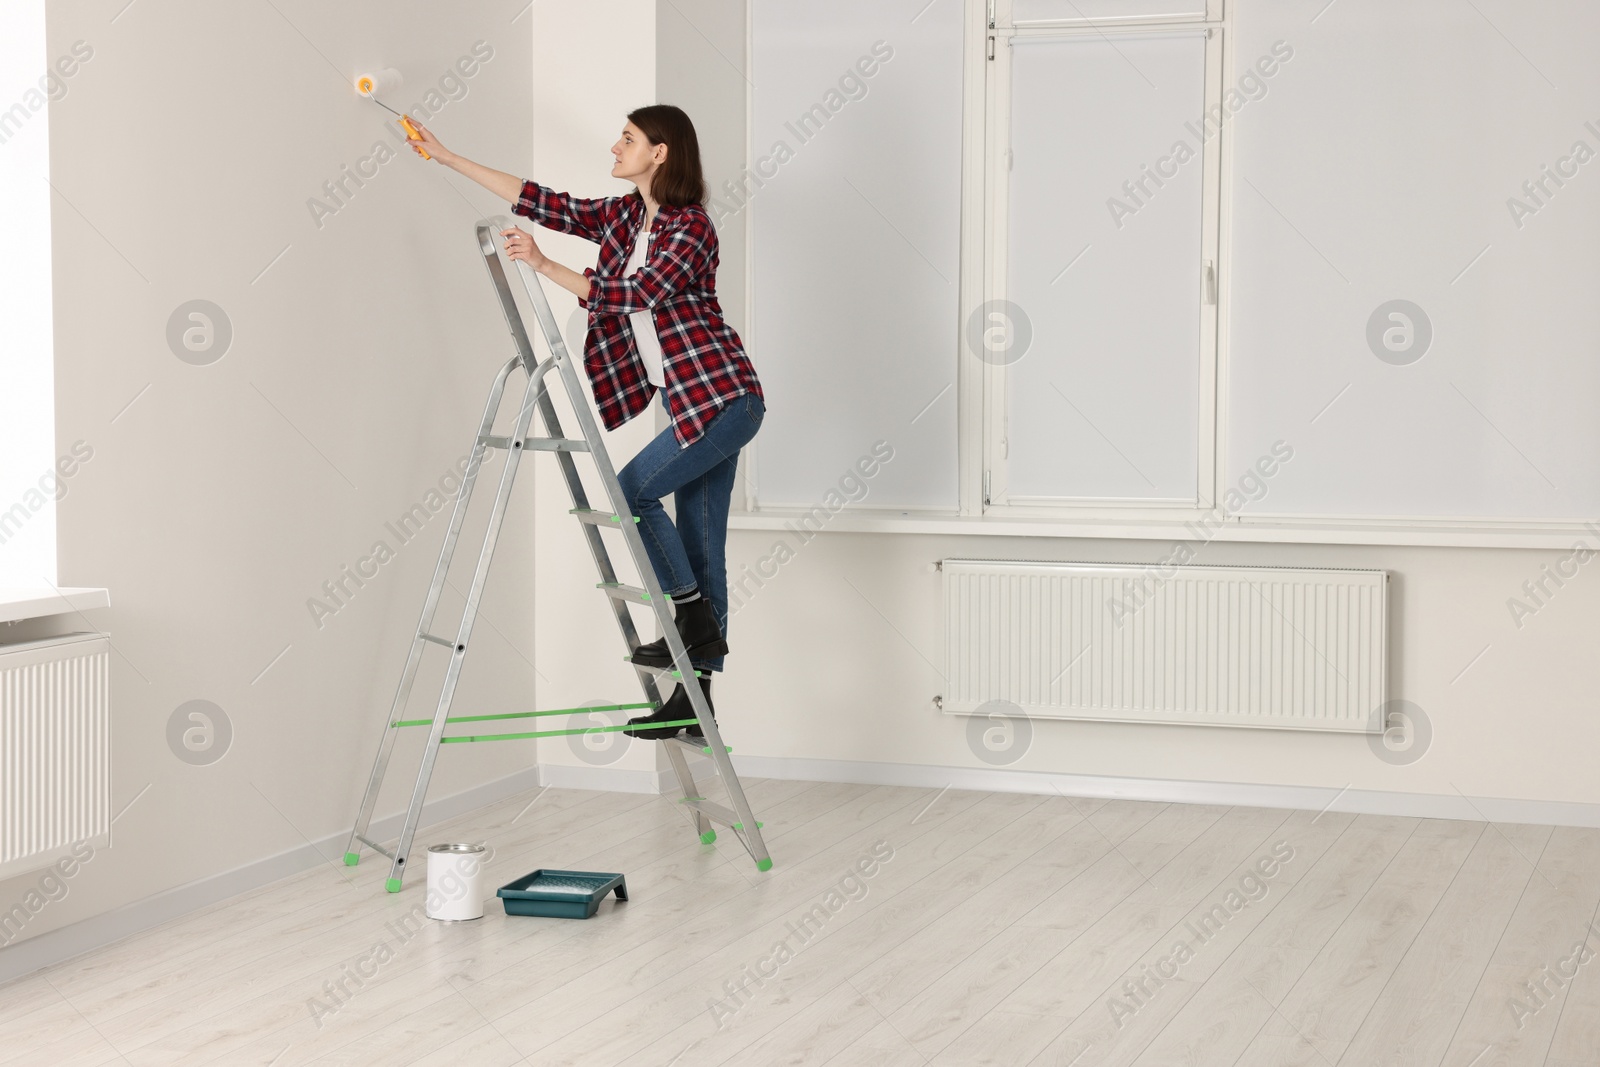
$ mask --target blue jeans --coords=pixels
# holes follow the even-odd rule
[[[670,426],[653,439],[617,473],[629,509],[638,517],[641,537],[663,592],[672,597],[697,588],[710,601],[722,633],[727,636],[726,532],[738,452],[757,432],[765,415],[764,403],[754,394],[744,393],[722,406],[699,439],[686,448],[680,448]],[[691,660],[698,670],[722,671],[723,656]],[[674,494],[677,528],[661,502],[668,493]]]

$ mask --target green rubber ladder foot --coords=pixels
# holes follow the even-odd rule
[[[385,888],[388,893],[398,893],[401,888],[401,879],[397,878],[390,878],[386,880]]]
[[[359,854],[354,852],[346,852],[343,858],[345,866],[356,866],[359,862]]]
[[[716,839],[716,831],[713,829],[709,829],[698,836],[703,844],[712,844]]]
[[[761,859],[757,863],[758,870],[764,872],[769,870],[772,868],[773,862],[770,857]]]
[[[733,829],[741,831],[744,829],[742,822],[736,822],[731,824]],[[758,829],[764,827],[764,822],[757,820],[756,825]]]
[[[709,746],[705,746],[700,750],[706,755],[712,755],[712,748]],[[731,746],[723,746],[726,752],[731,754],[732,750]]]

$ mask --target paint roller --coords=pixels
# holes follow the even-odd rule
[[[358,76],[355,83],[358,93],[396,115],[411,141],[421,141],[420,135],[410,119],[384,104],[378,97],[379,93],[389,94],[397,91],[401,88],[402,80],[400,73],[392,68],[385,68],[374,73],[365,73]],[[420,154],[424,160],[432,159],[426,149],[419,149]]]

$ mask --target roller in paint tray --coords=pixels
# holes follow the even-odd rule
[[[421,141],[420,135],[409,118],[389,107],[378,98],[378,93],[389,94],[399,91],[403,83],[400,73],[393,68],[385,68],[374,73],[364,73],[357,76],[355,86],[359,94],[366,97],[397,116],[411,141]],[[432,159],[426,149],[418,149],[423,159]]]

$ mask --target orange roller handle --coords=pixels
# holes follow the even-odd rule
[[[399,121],[406,131],[411,141],[421,141],[420,135],[411,121],[408,117],[402,116]],[[425,148],[418,150],[422,158],[426,160],[431,160],[431,157]]]

